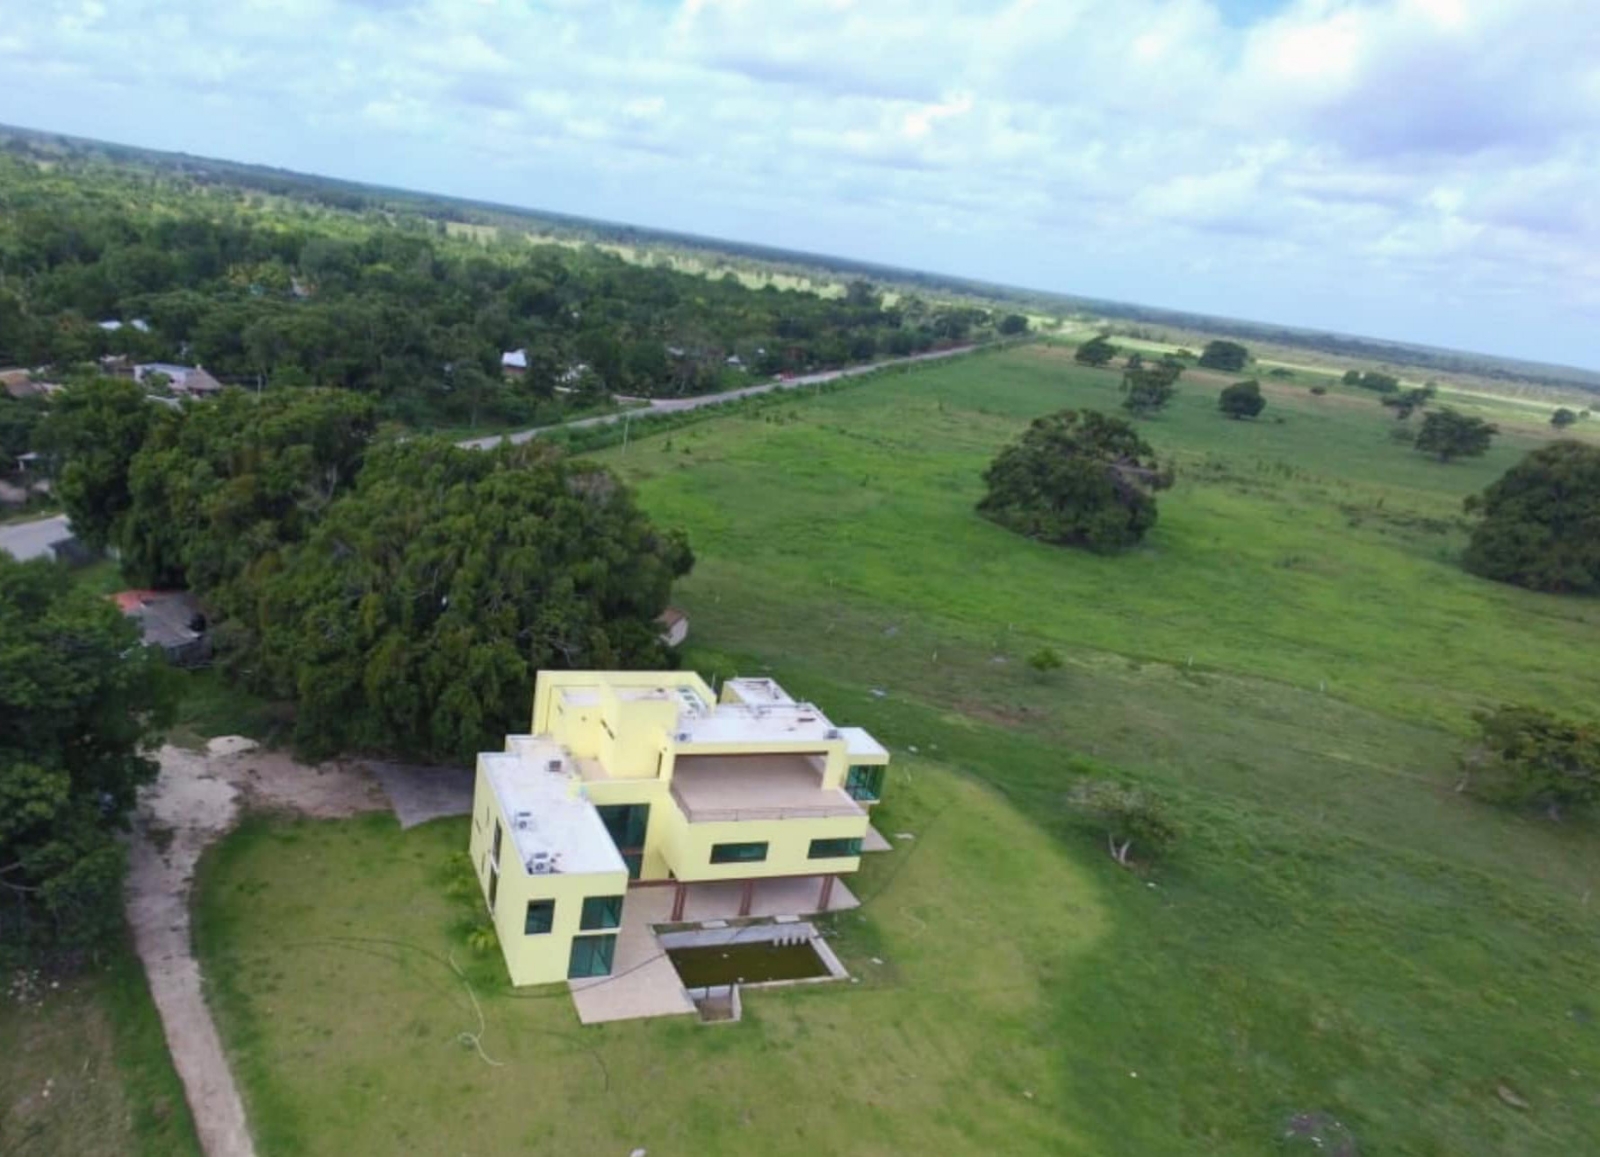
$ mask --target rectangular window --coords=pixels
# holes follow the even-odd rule
[[[886,765],[856,765],[849,768],[844,786],[845,791],[855,800],[872,802],[880,799]]]
[[[812,840],[809,846],[808,859],[824,859],[860,856],[862,848],[862,838],[825,838]]]
[[[525,935],[549,934],[553,928],[554,900],[546,900],[532,900],[528,902],[525,917]]]
[[[615,934],[578,936],[572,939],[569,961],[569,979],[606,976],[611,973],[616,938]]]
[[[580,920],[580,930],[588,931],[619,928],[624,897],[620,896],[589,897],[584,900]]]
[[[491,860],[489,874],[488,897],[488,904],[491,914],[494,910],[497,898],[498,884],[500,876],[498,865]]]
[[[642,863],[642,854],[649,822],[649,804],[644,804],[600,805],[596,810],[628,868],[630,879],[638,879]]]
[[[502,837],[502,827],[497,817],[495,824],[492,848],[492,862],[498,866],[501,857]]]
[[[714,864],[759,862],[767,860],[768,842],[749,842],[747,843],[728,843],[712,845],[710,856],[710,863]]]

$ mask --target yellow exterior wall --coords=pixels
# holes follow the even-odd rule
[[[661,849],[666,866],[683,882],[829,874],[855,871],[859,866],[859,856],[822,859],[808,859],[810,841],[819,838],[864,838],[868,825],[866,816],[691,823],[674,805],[658,820],[652,811],[651,827],[663,826]],[[765,861],[713,864],[710,860],[712,846],[716,844],[766,842],[769,848]]]
[[[470,852],[487,905],[489,892],[488,858],[492,850],[495,821],[503,826],[497,895],[491,915],[513,986],[566,981],[573,936],[592,934],[579,929],[584,899],[625,895],[628,883],[627,872],[530,875],[519,857],[508,817],[502,814],[496,796],[480,763],[476,778]],[[554,900],[552,931],[529,936],[525,931],[526,908],[529,900]],[[594,931],[615,933],[615,929]]]

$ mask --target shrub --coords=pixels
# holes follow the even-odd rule
[[[1480,741],[1463,756],[1464,788],[1484,800],[1519,807],[1540,807],[1555,821],[1566,811],[1587,807],[1600,800],[1600,729],[1596,725],[1565,720],[1539,708],[1505,705],[1493,711],[1479,711],[1473,716],[1480,730]]]
[[[1266,404],[1258,381],[1252,379],[1236,383],[1223,389],[1219,395],[1219,409],[1232,419],[1253,418],[1260,414]]]
[[[1046,646],[1038,649],[1029,656],[1027,661],[1030,667],[1037,672],[1044,674],[1063,667],[1063,658],[1052,648]]]
[[[1167,855],[1180,837],[1180,830],[1171,818],[1163,801],[1153,792],[1141,786],[1110,781],[1085,779],[1075,785],[1068,797],[1069,807],[1104,830],[1110,855],[1120,864],[1127,866],[1134,857],[1152,861]]]

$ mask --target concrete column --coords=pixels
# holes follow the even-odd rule
[[[673,904],[671,911],[671,922],[682,922],[687,892],[686,885],[680,881],[674,884],[675,890]]]
[[[826,912],[829,906],[836,876],[831,874],[823,876],[819,897],[818,912]]]
[[[753,902],[754,879],[748,878],[743,881],[742,888],[741,903],[739,913],[740,918],[749,916]]]

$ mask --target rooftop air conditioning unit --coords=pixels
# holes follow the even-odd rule
[[[533,816],[531,811],[523,810],[516,812],[514,816],[514,827],[518,830],[530,830],[533,825]]]
[[[825,738],[832,740],[836,740],[841,738],[841,731],[837,728],[829,728],[825,734]]]
[[[547,874],[552,870],[550,853],[546,851],[539,851],[532,854],[527,863],[528,871],[532,874]]]
[[[675,742],[687,742],[690,738],[690,733],[685,731],[681,731],[675,734]]]
[[[558,758],[549,760],[547,764],[547,771],[551,773],[560,773],[562,770],[562,761]]]

